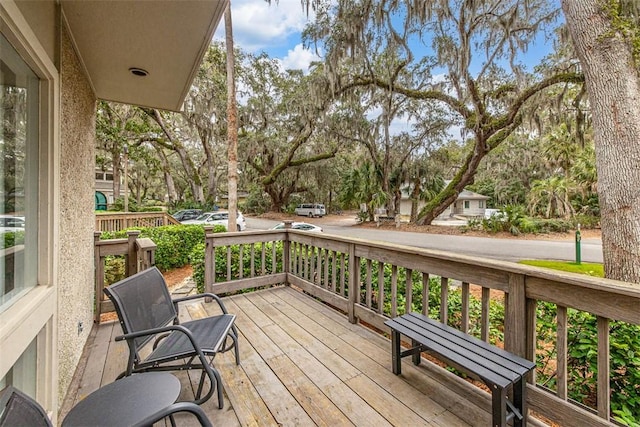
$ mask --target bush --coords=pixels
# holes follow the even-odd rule
[[[141,232],[139,237],[144,238],[150,238],[157,246],[155,254],[155,265],[162,271],[167,271],[174,268],[182,267],[188,264],[191,253],[194,247],[198,244],[204,242],[204,228],[200,225],[171,225],[159,227],[135,227],[113,233],[106,232],[101,234],[101,239],[116,238],[127,238],[127,231],[137,230]]]
[[[205,292],[204,278],[205,264],[205,250],[206,246],[204,242],[201,242],[193,247],[189,256],[190,263],[192,267],[193,271],[193,278],[196,284],[197,290],[199,294]]]
[[[24,231],[18,231],[16,232],[12,232],[2,233],[3,244],[2,248],[8,248],[12,247],[16,245],[20,245],[24,244],[24,239],[25,235]]]
[[[584,228],[592,228],[598,221],[595,217],[591,217],[583,215],[572,219],[559,219],[555,218],[549,219],[537,218],[525,216],[523,208],[519,206],[506,206],[503,211],[496,214],[488,218],[477,219],[473,219],[468,222],[467,228],[472,229],[479,229],[491,233],[504,232],[508,232],[514,235],[518,235],[522,233],[543,234],[550,233],[564,233],[576,229],[577,223],[584,221],[582,224],[589,224]]]

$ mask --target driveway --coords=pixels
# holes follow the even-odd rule
[[[469,255],[511,261],[518,261],[524,259],[541,259],[571,261],[575,261],[575,245],[573,240],[556,240],[510,239],[456,235],[432,234],[419,232],[401,231],[390,229],[382,229],[355,226],[355,217],[350,215],[334,216],[319,219],[299,219],[302,221],[314,223],[323,227],[325,233],[348,237],[352,237],[430,249],[447,251]],[[601,239],[582,239],[581,246],[582,262],[603,263]],[[275,220],[246,217],[247,230],[269,229],[280,221]]]

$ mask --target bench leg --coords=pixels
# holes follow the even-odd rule
[[[420,352],[419,352],[412,354],[412,361],[414,365],[419,365],[421,361],[421,356]],[[420,343],[412,339],[412,347],[415,348],[420,346]]]
[[[522,418],[514,417],[514,427],[526,427],[527,423],[527,417],[526,386],[526,379],[521,376],[520,380],[515,383],[513,387],[513,401],[514,405],[520,412]]]
[[[400,334],[397,330],[392,330],[392,370],[395,375],[401,375],[401,367],[400,344]]]
[[[491,387],[492,391],[492,427],[507,427],[507,403],[506,405],[507,394],[506,389],[502,389],[495,386]]]

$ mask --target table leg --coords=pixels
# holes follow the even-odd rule
[[[495,385],[491,387],[492,395],[492,425],[495,427],[507,427],[507,406],[506,402],[507,396],[506,389],[497,387]]]
[[[412,361],[414,365],[419,365],[421,361],[421,353],[418,351],[412,355]],[[412,340],[412,348],[415,349],[419,347],[420,347],[420,343],[413,339]]]
[[[392,329],[392,370],[394,374],[399,375],[401,374],[401,367],[400,344],[400,333],[397,331]]]
[[[520,412],[522,418],[514,417],[514,427],[526,427],[527,423],[527,416],[526,393],[526,387],[527,387],[525,378],[521,377],[513,386],[513,401],[514,405]]]

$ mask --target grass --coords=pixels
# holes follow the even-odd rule
[[[604,277],[604,269],[602,264],[592,263],[585,263],[577,264],[573,262],[553,261],[543,260],[523,260],[519,263],[528,265],[546,268],[562,271],[575,273],[588,275],[596,277]]]

